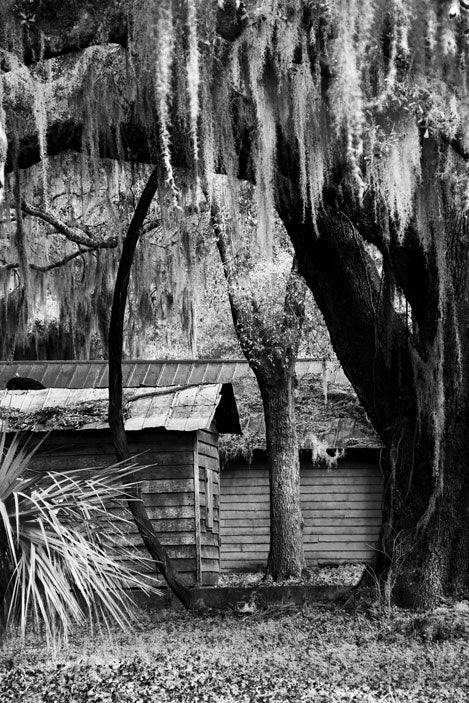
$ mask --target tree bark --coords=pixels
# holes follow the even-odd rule
[[[283,359],[274,366],[271,360],[255,368],[255,372],[263,402],[266,432],[266,443],[269,467],[270,491],[270,546],[267,567],[267,573],[271,575],[275,581],[281,578],[299,577],[305,567],[305,561],[303,545],[303,523],[301,505],[299,448],[296,427],[294,388],[296,380],[294,370],[295,357],[292,363],[285,363]]]
[[[300,268],[325,318],[337,356],[387,450],[387,460],[382,463],[384,476],[383,523],[375,557],[368,571],[366,582],[376,584],[387,599],[415,607],[433,607],[444,596],[455,594],[468,579],[469,555],[468,513],[469,409],[469,249],[462,231],[461,219],[447,201],[442,208],[443,220],[431,222],[435,244],[426,251],[419,251],[415,239],[383,248],[384,266],[409,296],[414,310],[414,327],[410,332],[385,296],[383,283],[366,251],[360,231],[369,227],[369,222],[361,223],[359,214],[352,224],[351,207],[338,193],[326,194],[323,208],[316,222],[319,236],[314,235],[311,220],[302,216],[294,176],[285,169],[280,174],[278,209],[294,245]],[[433,176],[434,199],[444,202],[444,194]],[[426,164],[428,174],[437,172]],[[437,388],[441,374],[441,390]]]
[[[155,167],[140,198],[125,238],[116,278],[109,333],[109,422],[118,460],[130,459],[130,453],[125,432],[122,408],[122,358],[124,317],[131,269],[135,251],[146,215],[158,186],[158,169]],[[188,608],[191,603],[191,590],[176,571],[165,549],[156,535],[142,499],[138,482],[132,490],[128,505],[145,545],[174,594]],[[134,480],[139,481],[138,471]]]
[[[227,224],[222,221],[218,204],[214,198],[211,205],[211,223],[217,238],[217,245],[227,282],[229,299],[234,326],[243,352],[257,380],[263,403],[269,471],[270,499],[270,547],[266,573],[275,579],[300,576],[305,566],[303,543],[303,522],[301,511],[299,448],[297,435],[294,397],[295,375],[295,366],[304,318],[304,293],[297,275],[297,263],[295,258],[287,283],[281,320],[277,320],[265,309],[269,303],[260,304],[255,300],[244,295],[239,298],[235,292],[241,272],[234,266],[229,254]],[[257,315],[257,307],[263,308],[263,314]]]

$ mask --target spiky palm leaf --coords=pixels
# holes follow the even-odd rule
[[[126,462],[94,470],[92,477],[89,469],[68,470],[62,473],[33,471],[29,465],[37,447],[31,450],[17,437],[6,447],[4,433],[0,440],[0,599],[3,603],[3,628],[17,624],[23,637],[28,619],[43,625],[48,640],[54,640],[58,634],[67,634],[72,624],[97,617],[124,627],[130,620],[133,603],[128,588],[143,587],[145,591],[156,590],[139,570],[145,564],[143,559],[136,563],[135,552],[125,547],[125,526],[130,521],[110,510],[128,499],[129,476],[137,467]],[[133,561],[135,568],[127,568],[121,560]]]

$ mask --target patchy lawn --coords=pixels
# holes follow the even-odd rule
[[[200,616],[181,612],[163,611],[141,616],[130,634],[97,635],[93,638],[84,631],[76,633],[67,646],[52,654],[45,651],[43,642],[31,636],[22,652],[14,640],[5,646],[0,656],[0,700],[4,703],[75,703],[105,701],[120,703],[208,702],[229,703],[309,701],[320,703],[354,702],[423,703],[465,703],[469,698],[469,605],[464,602],[424,616],[395,611],[387,618],[377,614],[349,613],[319,605],[293,609],[289,607],[273,608],[246,616],[225,613]]]

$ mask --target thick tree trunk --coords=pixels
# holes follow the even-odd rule
[[[433,429],[428,418],[422,419],[417,442],[407,431],[400,439],[399,450],[391,460],[386,474],[382,529],[376,557],[369,566],[363,581],[365,585],[375,584],[388,604],[392,601],[404,606],[426,608],[434,607],[442,597],[456,595],[467,582],[469,559],[469,485],[467,471],[469,452],[467,433],[460,422],[458,428],[449,422],[442,444],[444,448],[444,463],[437,475],[433,466]]]
[[[417,607],[432,607],[441,597],[454,594],[467,580],[469,568],[469,481],[467,468],[469,461],[469,252],[458,213],[453,213],[448,202],[445,217],[430,223],[433,246],[424,250],[418,239],[397,240],[383,253],[385,264],[411,303],[414,323],[409,331],[386,299],[384,288],[359,234],[370,231],[370,218],[347,209],[348,203],[339,192],[327,194],[317,222],[317,237],[307,216],[300,216],[301,204],[290,161],[285,161],[283,173],[280,168],[277,207],[295,248],[299,266],[325,318],[337,356],[388,451],[388,461],[383,463],[385,487],[382,530],[376,554],[368,574],[368,583],[377,583],[385,597]],[[435,188],[434,199],[441,198],[432,180],[428,188]]]
[[[303,521],[301,511],[300,475],[299,455],[294,402],[294,369],[287,364],[270,369],[266,366],[255,370],[263,401],[266,431],[266,441],[270,474],[270,547],[267,568],[267,572],[274,580],[300,576],[305,566],[303,543]]]

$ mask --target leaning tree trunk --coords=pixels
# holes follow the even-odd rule
[[[148,181],[138,203],[123,244],[123,248],[116,278],[109,332],[109,422],[118,460],[126,460],[130,458],[130,453],[125,432],[122,409],[122,358],[124,317],[131,269],[135,251],[146,215],[158,186],[158,169],[155,168]],[[134,488],[129,491],[131,495],[128,505],[144,543],[172,591],[187,608],[191,603],[191,590],[175,570],[166,550],[156,535],[142,499],[139,486],[137,482]],[[138,472],[134,481],[139,482]]]
[[[295,381],[294,366],[289,363],[273,365],[268,359],[265,364],[257,367],[255,371],[263,401],[266,431],[266,442],[270,474],[270,547],[266,572],[275,580],[300,576],[305,566],[303,542],[303,522],[301,510],[300,475],[299,452],[296,425],[294,401],[294,385]]]

